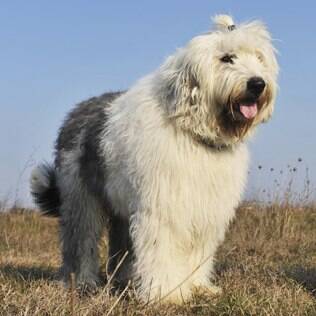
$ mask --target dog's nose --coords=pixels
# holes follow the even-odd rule
[[[258,77],[253,77],[249,79],[247,83],[247,90],[252,93],[256,96],[258,97],[263,91],[265,87],[265,82],[262,78]]]

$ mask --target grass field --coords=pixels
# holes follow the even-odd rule
[[[257,204],[246,204],[238,209],[236,219],[231,225],[224,244],[218,251],[216,269],[216,283],[223,288],[223,294],[217,297],[212,297],[205,293],[196,293],[191,301],[182,306],[158,304],[146,306],[136,300],[132,292],[128,292],[124,299],[109,295],[109,287],[101,288],[95,296],[80,298],[69,290],[64,289],[58,279],[58,270],[61,261],[58,244],[58,224],[56,219],[42,217],[34,212],[17,211],[0,215],[0,315],[145,315],[295,315],[316,315],[316,206],[293,207],[284,205],[261,206]],[[101,244],[104,260],[106,244],[105,240]]]

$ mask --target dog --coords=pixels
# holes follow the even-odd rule
[[[271,36],[263,23],[256,21],[235,25],[232,18],[226,15],[216,15],[214,19],[214,27],[208,32],[195,37],[184,47],[179,49],[155,71],[139,81],[127,91],[108,93],[81,103],[69,114],[60,130],[56,145],[56,157],[53,165],[41,164],[31,174],[31,191],[35,201],[43,212],[60,218],[64,280],[67,284],[72,273],[78,287],[95,287],[100,284],[98,254],[98,242],[105,227],[109,242],[107,272],[116,288],[123,289],[132,282],[137,294],[144,302],[161,300],[181,303],[189,299],[195,289],[204,289],[215,294],[221,290],[212,283],[214,258],[218,245],[223,241],[226,230],[242,197],[245,186],[249,159],[246,142],[257,126],[271,117],[277,92],[278,63]]]

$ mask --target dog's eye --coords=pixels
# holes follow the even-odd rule
[[[220,60],[225,63],[235,64],[234,63],[234,59],[235,59],[238,57],[234,54],[227,54],[223,56]]]
[[[258,53],[256,55],[259,61],[262,63],[264,62],[264,58],[262,54]]]

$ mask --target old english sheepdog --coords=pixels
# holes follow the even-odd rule
[[[71,274],[75,275],[77,286],[94,287],[99,284],[98,244],[102,231],[106,227],[109,245],[107,272],[117,288],[125,288],[127,283],[133,284],[138,295],[144,301],[168,300],[174,303],[189,299],[193,289],[202,288],[214,293],[220,290],[211,282],[216,249],[223,240],[228,225],[240,200],[245,186],[248,162],[248,154],[245,142],[259,123],[267,121],[272,115],[277,89],[278,64],[271,37],[266,27],[259,21],[235,25],[230,16],[220,15],[214,18],[214,26],[211,31],[195,37],[184,47],[179,49],[155,71],[142,79],[125,92],[108,93],[81,103],[69,114],[60,130],[56,145],[56,155],[54,165],[42,164],[34,170],[31,177],[31,190],[35,201],[43,212],[60,217],[64,279],[68,283]]]

